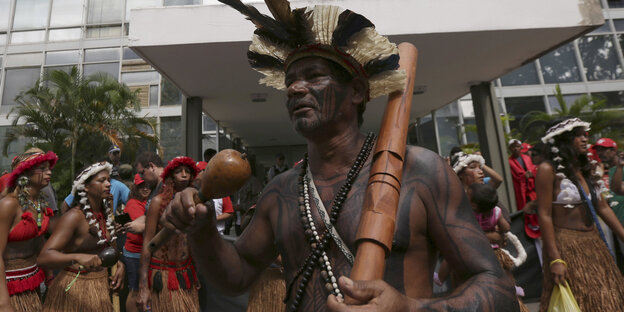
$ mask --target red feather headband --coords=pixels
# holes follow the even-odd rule
[[[56,163],[58,159],[57,155],[54,152],[50,151],[44,154],[36,154],[19,163],[16,167],[11,173],[8,180],[7,187],[11,188],[15,186],[16,182],[20,175],[41,163],[45,162],[49,162],[50,166],[50,169],[52,169]]]
[[[175,169],[180,166],[187,166],[192,172],[192,180],[194,180],[199,172],[200,171],[195,162],[192,158],[184,156],[179,156],[172,159],[165,168],[160,176],[164,180],[170,175],[172,174]]]

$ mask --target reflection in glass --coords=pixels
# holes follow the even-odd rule
[[[158,85],[152,85],[151,87],[150,85],[149,102],[149,106],[152,107],[157,107],[158,105],[158,91],[159,93]]]
[[[524,85],[539,84],[539,80],[537,75],[537,71],[534,62],[531,62],[501,77],[502,85],[507,86]]]
[[[20,0],[15,2],[15,12],[13,24],[13,29],[22,29],[43,28],[47,26],[48,18],[48,12],[50,1],[48,0]]]
[[[116,37],[120,37],[121,35],[121,26],[114,26],[96,27],[88,26],[86,32],[86,38],[90,39],[93,38],[101,38]]]
[[[45,59],[45,65],[70,64],[78,64],[80,59],[80,52],[77,50],[70,50],[72,51],[67,51],[47,52]]]
[[[608,6],[611,8],[620,8],[624,7],[624,0],[607,0]]]
[[[162,78],[161,93],[161,105],[178,105],[182,104],[183,97],[181,92],[176,86],[163,76]]]
[[[516,129],[519,131],[523,131],[520,128],[520,123],[523,117],[528,113],[532,111],[540,111],[545,112],[545,106],[543,101],[543,97],[539,96],[533,96],[529,97],[515,97],[505,98],[505,105],[508,116],[509,115],[515,119],[509,122],[510,129]]]
[[[65,65],[63,66],[50,66],[44,67],[44,75],[47,74],[52,71],[56,70],[60,70],[65,72],[69,74],[74,66],[77,66],[75,65]]]
[[[616,91],[612,92],[592,92],[592,96],[602,99],[606,99],[606,107],[613,108],[620,108],[624,107],[624,91]]]
[[[561,108],[559,103],[555,96],[553,95],[549,95],[548,98],[548,104],[553,114],[556,110]],[[573,104],[575,100],[582,96],[584,94],[567,94],[562,96],[568,108]]]
[[[28,43],[43,42],[45,38],[45,32],[44,30],[40,30],[38,31],[32,31],[12,32],[11,35],[11,43],[17,44]]]
[[[586,75],[588,81],[608,80],[619,79],[623,76],[622,67],[617,57],[615,46],[610,36],[586,36],[580,38],[578,44]]]
[[[127,0],[126,7],[125,21],[129,21],[130,17],[130,13],[131,9],[145,8],[154,7],[158,7],[162,4],[162,0]]]
[[[34,68],[6,69],[5,83],[0,108],[0,113],[6,114],[17,104],[14,100],[19,93],[32,87],[33,87],[36,80],[40,78],[40,67]]]
[[[7,151],[7,156],[3,155],[0,158],[0,172],[11,171],[11,167],[12,159],[16,156],[22,153],[25,149],[27,142],[28,144],[28,139],[24,137],[20,137],[18,140],[14,141],[8,146]],[[0,142],[4,142],[8,131],[12,127],[8,126],[0,126]]]
[[[579,69],[574,51],[574,47],[572,43],[569,43],[541,57],[539,60],[541,67],[542,75],[545,83],[549,84],[571,82],[577,82],[581,81]]]
[[[83,10],[84,0],[53,0],[51,15],[50,26],[52,27],[81,25],[83,22]]]
[[[202,128],[204,132],[211,131],[216,131],[216,123],[209,117],[205,115],[203,115],[202,118],[203,122],[201,123],[203,124]]]
[[[80,28],[69,28],[67,29],[54,29],[49,31],[49,36],[48,40],[52,42],[55,41],[60,41],[79,40],[81,37],[82,33],[82,29]]]
[[[176,156],[183,155],[182,146],[179,141],[180,137],[181,117],[160,117],[160,142],[164,150],[163,161],[167,161],[171,159]]]
[[[22,54],[11,54],[7,55],[7,66],[11,67],[26,66],[40,65],[42,61],[42,53],[24,53]]]
[[[159,76],[158,72],[154,71],[150,71],[148,72],[127,72],[121,74],[121,81],[129,85],[136,85],[157,84],[159,81]]]
[[[10,6],[11,0],[0,0],[0,30],[8,30],[10,13]],[[2,42],[1,40],[0,43]]]
[[[119,60],[119,48],[106,48],[102,49],[89,49],[85,50],[85,62],[109,61],[115,61]]]
[[[0,45],[5,45],[7,41],[8,36],[6,35],[8,34],[0,34]]]
[[[164,6],[174,6],[193,5],[202,4],[202,1],[200,0],[164,0]]]
[[[88,11],[87,23],[91,25],[92,24],[103,24],[110,23],[121,22],[123,4],[123,0],[89,0]]]
[[[127,47],[124,47],[123,50],[123,59],[126,60],[141,59],[134,51]]]
[[[118,80],[119,70],[119,63],[104,63],[100,64],[85,64],[83,73],[85,77],[87,77],[96,73],[104,73],[109,75],[116,80]]]

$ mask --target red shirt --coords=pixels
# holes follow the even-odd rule
[[[226,196],[228,197],[222,198],[223,204],[222,209],[222,213],[228,213],[233,214],[234,212],[232,202],[229,196]]]
[[[146,201],[141,201],[134,199],[129,199],[124,210],[124,212],[129,214],[131,219],[134,220],[141,216],[145,216],[145,209]],[[128,251],[134,253],[140,253],[142,249],[143,239],[142,234],[136,234],[128,232],[126,242],[124,248]]]

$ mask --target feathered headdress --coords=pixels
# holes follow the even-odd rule
[[[466,154],[462,152],[460,152],[452,156],[455,160],[454,165],[453,163],[452,167],[456,174],[457,173],[461,171],[471,163],[474,162],[478,162],[482,167],[485,163],[485,162],[484,158],[480,155],[474,154]]]
[[[58,159],[57,155],[54,152],[50,151],[44,154],[42,150],[41,152],[31,153],[25,153],[19,156],[14,159],[15,164],[14,168],[9,176],[8,180],[7,185],[10,188],[16,185],[18,178],[27,171],[44,162],[49,162],[50,168],[51,170],[56,163]]]
[[[319,5],[291,10],[288,0],[264,0],[275,19],[263,14],[252,6],[243,4],[240,0],[219,0],[245,15],[256,27],[248,53],[249,62],[253,69],[265,75],[259,82],[280,90],[285,90],[285,73],[289,65],[299,59],[310,56],[322,57],[338,64],[355,77],[359,76],[365,78],[369,84],[369,98],[373,98],[403,89],[406,75],[404,71],[397,70],[399,58],[397,46],[375,31],[374,24],[362,15],[334,6]]]

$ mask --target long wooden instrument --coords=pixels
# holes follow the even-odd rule
[[[202,177],[202,186],[201,191],[206,200],[217,198],[222,198],[234,193],[244,185],[251,175],[251,168],[246,155],[232,149],[225,149],[216,154],[209,162]],[[149,241],[148,246],[149,250],[153,253],[158,249],[175,234],[175,231],[164,227]],[[193,201],[198,204],[202,202],[196,194]]]
[[[412,100],[417,58],[417,49],[411,43],[402,43],[398,45],[400,58],[399,68],[405,70],[407,74],[406,85],[403,92],[397,91],[390,94],[373,156],[373,161],[364,202],[364,207],[356,237],[357,251],[350,277],[355,280],[369,280],[382,279],[385,268],[385,258],[389,255],[395,230],[395,222],[398,207],[410,112]]]

